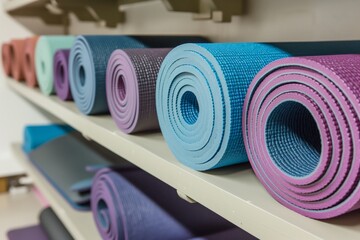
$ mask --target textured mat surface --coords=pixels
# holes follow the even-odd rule
[[[92,188],[92,196],[91,205],[96,224],[103,239],[162,239],[167,240],[186,239],[196,236],[201,236],[229,229],[234,226],[230,223],[208,210],[198,204],[191,204],[179,198],[175,190],[159,180],[145,172],[140,170],[122,171],[118,172],[107,169],[103,169],[96,174]]]
[[[4,73],[8,76],[11,76],[11,58],[10,47],[10,43],[3,43],[2,45],[2,49],[1,53],[2,57],[2,64]]]
[[[112,153],[108,150],[98,146],[94,143],[83,138],[80,133],[76,132],[71,133],[55,139],[44,144],[28,154],[30,160],[72,207],[78,210],[90,210],[90,190],[94,173],[87,170],[98,166],[107,167],[116,163],[120,168],[133,168],[133,165],[123,160],[118,156]]]
[[[10,230],[7,234],[8,239],[11,240],[27,240],[31,239],[42,240],[50,240],[43,229],[40,225],[34,225],[36,226],[32,226]]]
[[[46,233],[50,240],[72,240],[74,239],[57,216],[54,211],[50,208],[45,208],[47,209],[42,210],[39,217],[40,224],[43,229]],[[34,238],[30,238],[34,240],[36,239]]]
[[[35,63],[37,80],[41,90],[45,95],[51,95],[54,91],[54,82],[53,78],[54,74],[53,65],[55,52],[60,49],[66,49],[71,47],[76,37],[70,36],[41,36],[38,41],[36,45],[35,52]]]
[[[322,219],[334,217],[359,208],[360,204],[360,186],[359,182],[360,170],[360,137],[359,133],[360,121],[360,80],[360,55],[338,55],[334,56],[295,57],[279,60],[270,64],[258,73],[251,85],[246,98],[243,118],[245,142],[250,161],[257,176],[268,191],[274,198],[287,207],[303,215],[313,218]]]
[[[54,60],[54,81],[55,91],[58,97],[64,101],[73,99],[72,98],[72,96],[70,88],[69,77],[68,65],[70,52],[70,49],[60,49],[55,53]]]
[[[141,131],[159,129],[156,111],[155,100],[156,79],[162,62],[164,58],[171,49],[126,49],[124,50],[117,50],[113,52],[108,62],[106,78],[106,93],[109,109],[112,117],[119,128],[126,133],[132,133]]]
[[[27,153],[35,149],[45,143],[54,139],[62,136],[67,134],[73,130],[70,126],[58,124],[52,124],[48,125],[29,125],[24,128],[23,145],[23,150]]]
[[[24,55],[22,56],[24,73],[25,80],[27,85],[31,87],[35,87],[38,85],[37,82],[35,66],[35,49],[39,36],[36,36],[28,38],[25,40],[24,51]]]
[[[79,36],[71,50],[69,64],[70,81],[71,91],[76,104],[81,112],[85,114],[99,114],[109,112],[106,97],[106,68],[108,60],[112,52],[117,49],[139,48],[152,47],[173,47],[185,42],[196,41],[206,42],[204,38],[188,37],[145,36],[130,37],[128,36]]]
[[[342,42],[285,43],[279,44],[244,43],[187,44],[178,47],[171,51],[164,60],[159,73],[156,89],[156,106],[161,129],[167,143],[178,160],[190,167],[197,170],[205,170],[248,161],[243,141],[241,121],[242,117],[242,107],[247,89],[252,79],[261,68],[274,60],[294,55],[306,55],[340,53],[351,53],[360,51],[360,42],[356,41]]]
[[[23,65],[24,61],[23,60],[24,52],[25,40],[23,39],[14,39],[10,41],[10,52],[11,58],[10,56],[11,62],[11,73],[13,78],[18,81],[24,80],[24,70]]]

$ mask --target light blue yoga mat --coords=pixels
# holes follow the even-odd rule
[[[244,145],[242,131],[242,110],[245,96],[250,83],[259,70],[272,61],[289,56],[350,53],[360,53],[360,41],[344,41],[342,42],[316,42],[294,43],[276,43],[272,44],[258,43],[230,43],[198,44],[184,44],[172,50],[167,56],[163,62],[158,76],[156,88],[156,107],[161,130],[168,145],[178,160],[190,167],[197,170],[206,170],[248,161]]]

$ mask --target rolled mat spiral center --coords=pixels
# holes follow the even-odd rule
[[[360,55],[335,55],[331,56],[295,57],[278,60],[268,65],[257,74],[250,87],[245,100],[243,119],[243,131],[246,149],[251,163],[257,176],[268,191],[274,198],[287,207],[301,214],[312,218],[323,219],[334,217],[359,208],[360,204],[360,186],[359,182],[360,170],[360,137],[359,133],[360,119]]]

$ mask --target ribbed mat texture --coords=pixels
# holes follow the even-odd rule
[[[196,236],[201,236],[229,229],[233,226],[232,224],[198,204],[191,204],[179,198],[175,190],[159,180],[145,172],[141,170],[122,171],[118,172],[114,170],[107,169],[103,169],[96,174],[92,188],[92,197],[91,201],[92,209],[96,224],[103,239],[139,239],[156,240],[160,239],[167,240],[187,239]]]
[[[2,62],[3,70],[6,75],[10,77],[12,75],[11,70],[11,60],[10,43],[3,43],[2,46],[2,53],[1,51],[2,58]]]
[[[53,74],[54,72],[53,67],[54,55],[57,50],[62,49],[70,48],[74,42],[75,38],[74,36],[41,36],[36,44],[35,55],[36,76],[37,76],[38,83],[42,92],[46,95],[50,95],[54,93],[54,85]]]
[[[13,78],[18,81],[24,80],[24,75],[23,60],[24,52],[25,40],[23,39],[14,39],[10,41],[10,52],[11,58],[10,56],[11,62],[11,73]]]
[[[225,43],[203,44],[185,44],[174,49],[167,55],[161,66],[156,86],[156,105],[159,123],[164,137],[170,148],[179,161],[196,170],[206,170],[248,161],[243,141],[241,119],[242,121],[242,108],[246,92],[251,81],[259,70],[267,64],[278,59],[294,55],[310,55],[340,53],[360,53],[360,41],[346,41],[344,42],[320,42],[265,44],[261,43]]]
[[[79,36],[71,50],[69,68],[71,91],[76,104],[81,112],[85,114],[100,114],[109,112],[106,97],[106,69],[108,60],[112,52],[117,49],[139,48],[152,47],[173,47],[185,42],[196,41],[206,42],[204,38],[191,37],[142,36],[133,37],[127,36]]]
[[[258,73],[251,85],[246,97],[243,120],[246,150],[255,173],[270,194],[283,205],[301,214],[312,218],[321,219],[335,217],[356,209],[360,208],[360,186],[359,182],[360,170],[360,137],[359,133],[360,123],[360,55],[335,55],[331,56],[295,57],[278,60],[268,65]]]
[[[156,81],[160,66],[164,58],[171,49],[127,49],[123,50],[117,50],[113,52],[108,62],[106,78],[106,93],[109,109],[112,117],[119,128],[126,133],[132,133],[141,131],[159,129],[156,111],[155,100],[155,95]]]
[[[35,36],[33,37],[27,38],[25,41],[24,51],[24,55],[22,57],[24,74],[25,80],[27,85],[31,87],[35,87],[39,84],[37,84],[37,80],[35,66],[35,49],[39,36]]]
[[[54,60],[54,81],[55,91],[58,97],[64,101],[68,100],[72,100],[72,96],[70,88],[69,76],[69,72],[68,68],[69,62],[70,49],[60,49],[55,53]]]

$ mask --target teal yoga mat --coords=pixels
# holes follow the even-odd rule
[[[178,160],[190,167],[197,170],[207,170],[248,161],[243,140],[242,129],[242,113],[245,96],[251,81],[264,66],[275,60],[290,56],[354,53],[360,53],[360,41],[343,41],[341,42],[314,42],[292,43],[230,43],[198,44],[184,44],[172,50],[165,58],[160,69],[156,85],[156,105],[159,123],[166,142]]]
[[[41,36],[38,41],[36,45],[35,52],[35,68],[39,86],[42,92],[46,95],[50,95],[54,93],[53,68],[53,64],[55,52],[59,49],[71,48],[75,38],[74,36]]]

